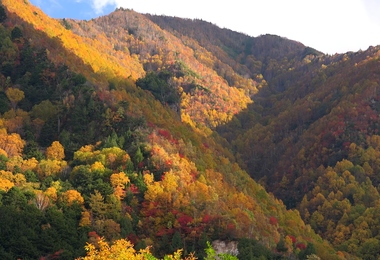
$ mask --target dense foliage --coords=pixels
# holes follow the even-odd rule
[[[208,242],[218,240],[238,242],[238,259],[305,259],[309,258],[336,259],[350,258],[349,253],[365,259],[379,254],[379,226],[375,218],[378,208],[378,139],[377,48],[366,52],[328,57],[299,43],[271,35],[254,38],[227,30],[202,21],[142,15],[130,10],[119,9],[109,15],[88,21],[54,20],[24,0],[3,0],[0,12],[0,259],[38,259],[109,258],[114,251],[128,257],[169,257],[180,258],[180,251],[186,256],[210,259],[216,255]],[[245,167],[262,185],[253,181],[241,167]],[[290,211],[266,189],[285,201]],[[234,259],[234,256],[220,254],[221,259]],[[334,251],[324,238],[328,240],[339,252]]]
[[[268,82],[268,88],[255,97],[255,103],[228,124],[218,128],[219,133],[229,140],[241,159],[240,164],[246,168],[250,174],[277,197],[282,199],[288,208],[297,208],[306,222],[310,224],[323,238],[328,239],[337,249],[347,251],[364,258],[370,255],[378,256],[379,252],[369,249],[378,243],[378,231],[376,215],[367,215],[378,208],[379,192],[377,141],[380,122],[378,116],[379,84],[378,59],[379,47],[373,47],[364,52],[313,58],[306,64],[276,78]],[[365,235],[356,235],[366,224],[371,232]],[[345,169],[339,169],[343,164]],[[284,87],[278,89],[279,84]]]

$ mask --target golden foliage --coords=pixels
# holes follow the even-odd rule
[[[154,178],[153,174],[148,171],[145,171],[143,176],[144,180],[144,182],[147,186],[150,185],[154,182]]]
[[[68,166],[66,161],[52,160],[48,159],[50,160],[41,160],[36,170],[38,175],[40,179],[43,179],[48,176],[60,174],[59,173]]]
[[[2,177],[0,177],[0,190],[2,190],[6,192],[14,186],[14,183],[9,180]]]
[[[22,185],[26,184],[26,179],[24,175],[20,173],[16,173],[15,175],[14,173],[14,177],[13,180],[16,186],[24,186]]]
[[[93,72],[106,76],[108,79],[117,77],[126,78],[130,76],[134,79],[141,77],[144,73],[142,66],[139,62],[127,53],[117,52],[107,38],[100,34],[95,37],[80,37],[71,31],[76,29],[67,30],[57,21],[50,18],[38,9],[22,0],[5,0],[1,2],[9,11],[15,13],[28,23],[33,25],[34,29],[42,31],[52,40],[52,44],[55,44],[55,48],[51,48],[49,55],[54,57],[56,63],[65,61],[70,68],[75,69],[79,66],[77,61],[78,57],[82,60],[84,64],[90,67],[92,71],[82,65],[82,69],[86,71],[86,78],[91,73],[93,78]],[[33,37],[38,43],[42,40],[38,38],[38,34],[30,34],[29,37]],[[62,45],[54,43],[58,39]],[[66,58],[62,56],[66,54]]]
[[[98,171],[103,172],[105,169],[105,167],[101,162],[97,161],[93,163],[90,168],[92,172],[93,171]]]
[[[54,141],[51,145],[51,146],[46,149],[46,158],[52,160],[63,160],[65,156],[64,152],[64,148],[60,143],[59,141]]]
[[[120,260],[137,260],[156,259],[150,252],[149,247],[144,249],[139,250],[138,252],[134,249],[134,245],[130,241],[123,239],[116,240],[111,246],[106,242],[105,242],[104,238],[100,238],[97,242],[97,247],[92,244],[87,244],[85,247],[86,252],[87,252],[85,257],[79,258],[76,260],[107,260],[111,259]],[[195,260],[196,258],[192,255],[188,256],[190,257],[181,258],[182,250],[177,250],[173,255],[169,255],[165,256],[165,259],[176,260],[184,259],[185,260]]]
[[[129,182],[130,184],[130,180],[123,171],[119,173],[115,173],[110,176],[110,181],[111,185],[114,189],[114,193],[113,193],[119,200],[125,197],[125,187]]]
[[[71,205],[75,202],[79,204],[79,205],[83,205],[84,201],[84,200],[81,194],[76,190],[69,190],[61,194],[61,199],[67,203],[67,205]]]
[[[125,197],[126,193],[125,189],[123,187],[119,186],[115,187],[114,190],[113,195],[119,200],[123,199]]]
[[[118,259],[123,260],[121,259],[141,260],[145,259],[144,253],[149,253],[149,250],[138,253],[135,250],[132,243],[128,241],[123,239],[115,241],[113,245],[110,246],[104,239],[99,239],[101,240],[97,241],[98,249],[92,244],[87,244],[85,248],[87,252],[85,257],[78,259],[85,260],[99,260]]]
[[[20,186],[24,185],[26,183],[26,179],[24,175],[19,173],[13,174],[12,172],[8,171],[0,170],[0,178],[5,179],[13,183],[13,185]]]
[[[111,187],[112,186],[114,188],[119,187],[123,187],[130,182],[130,180],[123,171],[119,173],[115,173],[110,176]]]
[[[91,226],[91,215],[89,211],[86,210],[81,213],[81,219],[79,225],[80,227],[87,226]]]
[[[53,201],[56,201],[57,199],[57,189],[54,187],[50,187],[46,189],[45,194],[47,196]]]
[[[0,170],[0,177],[3,177],[1,178],[6,179],[13,182],[13,177],[14,179],[13,173],[10,171],[8,171]]]
[[[20,167],[21,172],[24,172],[28,170],[34,171],[38,165],[38,161],[33,157],[29,159],[27,159],[22,161]]]
[[[0,149],[0,155],[5,155],[3,156],[8,157],[8,155],[6,151],[1,148]]]
[[[5,151],[9,158],[17,155],[21,156],[25,143],[25,141],[21,138],[19,134],[14,133],[8,134],[7,133],[5,129],[0,129],[0,148]]]
[[[10,158],[6,163],[7,170],[12,172],[14,171],[16,166],[18,167],[22,164],[23,160],[21,156],[14,156]]]

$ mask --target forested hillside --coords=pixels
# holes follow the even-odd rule
[[[184,256],[192,253],[201,260],[207,253],[207,242],[217,240],[238,242],[238,259],[304,259],[317,256],[323,259],[346,259],[379,254],[375,219],[378,200],[376,179],[378,139],[376,135],[377,105],[378,99],[376,86],[377,48],[356,54],[328,56],[294,41],[271,35],[254,38],[224,29],[203,21],[145,15],[129,10],[119,9],[109,15],[86,21],[52,19],[25,0],[3,0],[0,9],[0,259],[72,259],[84,256],[98,250],[108,250],[105,243],[114,244],[114,250],[131,246],[145,254],[161,257],[182,248]],[[249,175],[260,181],[256,183]]]
[[[284,201],[288,208],[297,208],[304,220],[309,224],[324,238],[329,240],[338,250],[347,251],[366,259],[380,254],[379,229],[377,214],[379,202],[378,154],[379,122],[378,115],[379,89],[379,47],[372,47],[365,51],[328,56],[301,44],[270,35],[252,38],[224,29],[220,29],[204,21],[158,16],[147,16],[163,28],[184,39],[190,37],[202,43],[204,47],[227,64],[235,64],[235,71],[241,71],[244,67],[248,76],[263,79],[258,92],[251,96],[253,103],[227,123],[217,127],[217,132],[227,139],[240,165],[248,171],[250,175],[278,198]],[[254,60],[255,66],[249,66],[246,60]]]
[[[281,76],[268,84],[268,88],[254,98],[254,104],[234,118],[231,123],[219,128],[219,133],[226,137],[240,158],[240,163],[251,175],[278,198],[282,199],[289,208],[298,208],[304,220],[308,223],[324,238],[329,240],[337,249],[347,251],[367,259],[372,255],[379,255],[379,228],[377,214],[379,207],[378,151],[379,111],[379,47],[371,47],[366,51],[316,58],[306,65]]]

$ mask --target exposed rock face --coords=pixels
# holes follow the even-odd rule
[[[227,254],[225,253],[232,255],[237,256],[239,252],[238,251],[238,242],[236,241],[232,241],[228,242],[224,241],[216,240],[212,242],[212,246],[214,249],[217,255],[220,254]]]

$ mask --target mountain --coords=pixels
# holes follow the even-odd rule
[[[178,37],[185,41],[190,38],[198,42],[198,44],[214,55],[224,66],[229,65],[235,72],[244,77],[259,78],[263,75],[266,80],[271,80],[273,74],[278,74],[287,67],[293,67],[306,56],[310,54],[317,55],[322,55],[322,53],[310,47],[306,47],[301,43],[290,40],[274,35],[262,35],[256,38],[226,29],[221,29],[210,23],[200,20],[192,20],[173,17],[146,15],[163,29],[171,32]],[[213,67],[221,75],[225,75],[218,70],[218,66]],[[192,49],[197,50],[196,45]]]
[[[139,249],[149,247],[158,258],[182,248],[185,254],[193,252],[202,259],[208,240],[238,241],[239,259],[278,259],[316,257],[323,259],[346,259],[377,254],[377,237],[375,220],[377,196],[370,178],[360,181],[360,167],[373,170],[372,177],[376,178],[376,136],[369,138],[360,137],[355,125],[347,136],[366,141],[349,146],[352,156],[360,158],[352,166],[340,156],[324,165],[324,157],[315,159],[323,149],[309,138],[333,119],[330,128],[338,132],[323,137],[327,146],[326,158],[339,154],[337,137],[343,138],[341,125],[335,126],[336,119],[350,109],[347,104],[367,94],[368,105],[356,106],[364,116],[358,125],[367,131],[368,137],[376,129],[371,122],[377,116],[370,112],[376,108],[375,83],[364,79],[376,76],[376,47],[362,53],[328,56],[300,43],[276,36],[266,35],[255,38],[218,27],[203,21],[145,15],[123,9],[89,21],[51,18],[25,0],[3,0],[0,9],[0,110],[1,114],[0,149],[0,255],[2,259],[45,259],[50,258],[69,259],[84,256],[86,242],[101,247],[101,237],[110,242],[128,239]],[[290,169],[304,169],[300,161],[314,162],[303,177],[316,185],[305,188],[303,196],[292,190],[301,182],[291,174],[280,175]],[[325,193],[329,188],[322,178],[340,178],[347,178],[347,194],[337,188],[331,196]],[[339,220],[327,215],[329,203],[345,212]],[[331,232],[334,221],[340,221],[342,235]],[[363,87],[350,87],[356,79],[368,85],[368,91]],[[302,113],[301,107],[310,103],[310,113]],[[291,137],[295,144],[286,146]],[[299,147],[298,158],[292,154]],[[302,136],[310,128],[310,135]]]
[[[321,237],[327,239],[339,250],[346,251],[364,258],[379,254],[379,228],[376,217],[378,210],[379,194],[379,180],[377,174],[378,149],[377,144],[379,125],[378,117],[379,47],[371,47],[367,50],[331,56],[323,54],[309,47],[275,36],[267,35],[256,38],[252,38],[224,29],[212,29],[213,25],[206,22],[159,16],[149,16],[151,20],[159,24],[161,28],[172,32],[179,37],[195,39],[226,64],[238,63],[248,68],[249,74],[266,80],[251,97],[253,102],[226,124],[217,126],[217,132],[227,139],[239,163],[255,179],[278,198],[282,199],[288,208],[295,208],[299,210],[303,219],[314,228]],[[245,62],[248,57],[253,57],[259,66],[249,67]],[[232,36],[234,41],[226,35]]]
[[[218,132],[228,140],[240,159],[240,164],[260,183],[277,197],[282,199],[288,208],[297,208],[304,220],[312,226],[323,238],[327,239],[338,249],[356,254],[366,259],[370,255],[377,255],[380,251],[369,249],[378,245],[379,227],[375,216],[378,210],[379,194],[378,189],[379,185],[377,160],[379,120],[378,114],[379,56],[380,47],[372,47],[365,51],[329,56],[322,56],[312,60],[307,65],[300,67],[280,76],[268,84],[268,88],[254,98],[254,103],[233,119],[230,123],[219,128]]]

